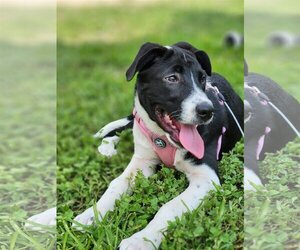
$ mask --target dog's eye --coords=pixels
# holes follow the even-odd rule
[[[172,83],[176,83],[180,80],[179,79],[176,75],[172,74],[174,75],[170,75],[164,78],[167,82]]]

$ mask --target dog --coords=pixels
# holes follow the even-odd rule
[[[263,75],[255,73],[249,73],[247,64],[245,61],[245,67],[244,77],[245,81],[244,100],[245,148],[244,155],[245,171],[244,175],[245,179],[245,189],[254,190],[252,183],[256,185],[262,185],[263,181],[259,174],[259,161],[262,161],[265,157],[265,153],[274,153],[282,148],[290,141],[291,141],[297,137],[297,129],[299,132],[300,126],[300,104],[295,98],[287,93],[275,82],[271,79]],[[292,129],[287,120],[291,123],[295,130]],[[279,112],[280,112],[287,118],[286,121]]]
[[[274,47],[291,48],[296,46],[300,44],[300,39],[299,35],[291,33],[287,31],[275,31],[270,34],[267,39],[267,45],[270,47]]]
[[[214,184],[219,185],[218,168],[218,161],[221,157],[222,153],[230,151],[241,137],[238,126],[243,127],[243,103],[241,99],[235,92],[225,78],[218,74],[212,72],[210,59],[206,53],[185,42],[180,42],[171,46],[164,46],[153,43],[144,43],[126,73],[126,77],[129,82],[137,74],[134,99],[134,108],[132,117],[122,119],[107,128],[111,135],[105,137],[117,141],[115,130],[133,126],[134,146],[134,154],[129,164],[122,174],[111,182],[108,188],[97,203],[96,208],[101,217],[114,208],[115,202],[129,188],[129,180],[133,181],[138,169],[147,177],[155,173],[153,166],[162,163],[186,174],[189,184],[188,188],[181,194],[161,207],[151,222],[143,229],[120,243],[119,249],[151,249],[158,248],[163,238],[163,232],[167,229],[168,222],[188,211],[197,208],[201,201],[210,190],[214,189]],[[95,216],[92,207],[76,217],[73,226],[81,230],[80,224],[87,225],[93,224]],[[102,130],[98,135],[106,133]]]
[[[228,47],[236,48],[240,48],[244,43],[244,36],[239,33],[235,31],[228,31],[225,35],[223,41],[224,45]]]

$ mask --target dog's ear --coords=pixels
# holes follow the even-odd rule
[[[134,76],[137,72],[139,72],[147,67],[149,67],[154,60],[156,58],[163,55],[167,50],[167,48],[155,43],[146,43],[141,46],[141,47],[133,62],[126,72],[126,77],[127,81],[130,81]]]
[[[210,59],[206,52],[205,52],[194,47],[190,44],[186,42],[180,42],[173,45],[189,51],[193,53],[196,57],[202,68],[204,69],[208,76],[211,76],[212,71]]]
[[[209,77],[210,75],[211,77],[212,71],[210,59],[206,52],[205,52],[201,50],[200,50],[196,52],[195,53],[196,57],[198,61]]]

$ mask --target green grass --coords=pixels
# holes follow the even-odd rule
[[[243,94],[243,49],[233,50],[224,48],[222,44],[223,35],[229,30],[243,31],[243,7],[241,1],[234,1],[230,4],[223,0],[217,5],[210,3],[203,4],[193,1],[186,4],[167,3],[156,5],[105,6],[89,8],[58,8],[58,170],[57,174],[58,190],[58,249],[114,249],[126,237],[143,228],[149,222],[160,206],[183,191],[187,184],[185,177],[174,171],[164,168],[148,180],[139,174],[132,196],[125,195],[117,203],[115,211],[107,214],[102,222],[93,227],[89,227],[85,233],[75,232],[70,226],[74,217],[96,202],[112,180],[122,172],[128,163],[133,152],[132,136],[130,132],[122,134],[118,155],[111,158],[102,157],[97,152],[97,147],[100,142],[91,137],[100,127],[113,120],[129,114],[133,107],[133,83],[125,83],[125,73],[142,43],[147,41],[156,42],[166,45],[184,40],[207,52],[211,58],[214,71],[221,73],[230,81],[239,94]],[[197,210],[170,224],[167,237],[162,244],[161,249],[231,249],[241,247],[243,239],[243,195],[241,183],[241,162],[236,157],[242,153],[240,147],[238,152],[226,158],[223,164],[223,172],[224,186],[211,193]]]
[[[185,214],[182,218],[178,218],[168,226],[168,234],[162,244],[161,249],[226,249],[241,248],[243,243],[243,163],[241,160],[243,156],[243,146],[239,143],[233,153],[225,157],[220,166],[223,185],[216,190],[210,192],[198,209],[190,213]],[[61,207],[62,214],[59,220],[58,244],[61,249],[92,249],[115,249],[120,244],[121,240],[144,228],[153,217],[159,208],[168,201],[180,194],[187,186],[187,181],[184,175],[167,168],[163,168],[154,175],[147,179],[140,173],[138,174],[133,191],[132,195],[123,195],[121,199],[117,201],[115,210],[107,214],[102,221],[93,226],[87,227],[84,233],[73,231],[70,225],[74,215],[67,205]],[[122,139],[126,139],[129,135],[125,135]],[[89,205],[94,205],[90,201]]]
[[[245,25],[244,29],[245,35],[245,57],[248,63],[249,71],[263,74],[271,78],[296,98],[300,101],[299,80],[299,75],[300,67],[298,62],[299,60],[300,54],[299,45],[291,48],[273,47],[267,46],[267,40],[269,35],[275,31],[285,31],[293,34],[298,35],[299,31],[298,25],[299,15],[294,12],[297,10],[298,0],[291,0],[288,5],[285,0],[278,0],[274,5],[274,1],[247,1],[245,15]]]
[[[266,182],[265,187],[257,187],[257,192],[247,192],[245,195],[245,249],[299,249],[300,245],[299,220],[299,213],[300,201],[299,197],[300,177],[299,166],[300,140],[296,139],[295,141],[288,143],[285,147],[277,153],[269,154],[261,164],[260,168],[261,176]]]
[[[1,143],[0,148],[0,195],[1,199],[0,210],[0,249],[52,249],[55,244],[55,228],[45,228],[45,233],[33,233],[23,228],[24,220],[33,215],[41,212],[50,207],[55,206],[55,172],[56,166],[55,149],[55,79],[53,75],[55,67],[55,51],[51,45],[42,45],[32,46],[7,44],[3,42],[0,46],[3,50],[3,55],[6,60],[1,62],[0,67],[1,71],[0,126],[1,131],[0,136]]]

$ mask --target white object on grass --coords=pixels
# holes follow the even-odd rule
[[[108,137],[103,139],[101,144],[98,148],[99,153],[105,156],[110,157],[117,154],[117,150],[115,148],[116,144],[119,142],[120,138],[118,136],[114,136],[112,137]]]

